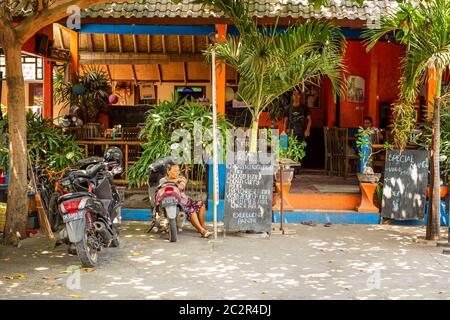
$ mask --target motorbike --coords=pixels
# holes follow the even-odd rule
[[[61,216],[58,209],[58,198],[68,191],[62,187],[60,181],[69,173],[76,170],[85,169],[90,165],[103,161],[103,158],[97,157],[90,157],[79,161],[65,170],[58,172],[52,171],[44,164],[36,165],[34,169],[37,185],[36,184],[37,190],[36,191],[40,194],[45,211],[50,225],[53,232],[57,232],[62,222]]]
[[[59,236],[68,246],[68,252],[72,254],[76,253],[84,267],[95,267],[98,260],[98,253],[102,248],[119,246],[119,231],[121,200],[113,179],[115,175],[122,173],[122,152],[116,147],[111,147],[106,152],[103,161],[90,164],[84,169],[71,171],[61,180],[61,184],[73,191],[58,197],[58,208],[65,226]]]
[[[149,166],[148,194],[152,211],[152,221],[147,233],[151,232],[152,229],[156,227],[158,233],[168,233],[170,242],[176,242],[178,238],[178,232],[182,231],[183,225],[187,214],[183,210],[181,192],[176,184],[171,182],[160,183],[160,179],[166,176],[168,166],[175,163],[173,158],[169,157],[157,160]]]

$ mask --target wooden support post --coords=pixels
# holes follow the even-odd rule
[[[148,53],[151,53],[151,35],[149,35],[151,34],[147,35],[147,45]]]
[[[225,115],[225,99],[226,77],[226,64],[222,61],[217,61],[215,66],[216,70],[216,84],[217,104],[217,108],[218,114]],[[222,42],[226,41],[227,25],[225,24],[217,24],[216,27],[217,37],[217,41]]]
[[[76,76],[78,74],[79,62],[79,34],[75,31],[70,30],[70,50],[71,68],[71,72],[72,76]]]
[[[43,62],[44,66],[43,75],[43,93],[44,99],[43,114],[44,118],[52,118],[53,114],[53,63],[44,57]]]
[[[195,53],[196,50],[195,45],[195,37],[193,34],[191,37],[192,49],[192,53]]]

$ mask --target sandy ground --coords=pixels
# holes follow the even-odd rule
[[[248,238],[229,233],[224,240],[222,233],[217,242],[200,238],[190,227],[183,231],[178,243],[170,243],[158,234],[145,234],[146,223],[128,222],[123,225],[120,248],[105,249],[101,253],[98,267],[94,269],[80,269],[78,257],[66,254],[65,246],[52,247],[51,243],[40,235],[23,241],[20,248],[0,247],[0,299],[450,299],[450,255],[442,255],[442,248],[415,242],[416,238],[425,234],[425,228],[381,225],[333,225],[329,227],[322,225],[310,226],[290,224],[289,228],[296,234],[283,235],[273,234],[270,239]]]

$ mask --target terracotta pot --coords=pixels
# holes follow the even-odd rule
[[[381,174],[379,173],[376,173],[372,174],[357,174],[358,179],[360,183],[377,183],[381,177]]]
[[[290,184],[293,179],[294,175],[294,169],[292,168],[288,168],[290,169],[284,169],[283,172],[283,184],[287,184],[288,183]],[[275,174],[275,180],[276,182],[280,182],[280,171],[278,170]]]

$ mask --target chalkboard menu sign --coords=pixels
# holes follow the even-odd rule
[[[271,232],[272,214],[273,171],[273,166],[266,164],[227,164],[227,169],[225,199],[224,217],[225,229],[229,230],[242,231]]]
[[[397,150],[387,151],[385,167],[382,206],[382,217],[398,220],[416,220],[423,219],[424,215],[426,199],[426,191],[428,180],[428,151],[424,150],[409,150],[401,151]]]

